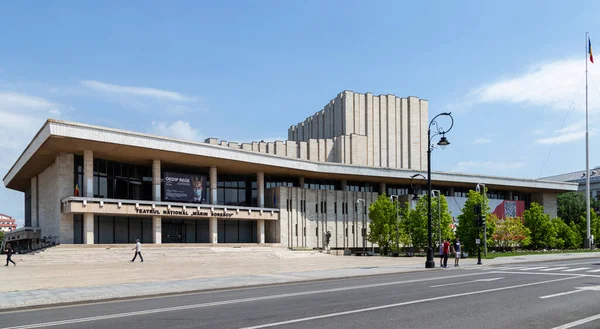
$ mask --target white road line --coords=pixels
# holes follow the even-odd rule
[[[598,269],[594,270],[586,271],[589,273],[595,273],[600,272],[600,269]]]
[[[538,270],[548,268],[546,267],[530,267],[532,268],[528,268],[520,269],[520,271],[534,270]]]
[[[600,319],[600,314],[598,315],[597,315],[579,320],[574,322],[568,323],[558,327],[552,328],[553,329],[566,329],[570,328],[589,322]]]
[[[543,296],[542,296],[538,298],[545,299],[555,297],[566,295],[583,291],[585,290],[572,290],[574,291],[570,291],[561,293],[559,293],[551,295]]]
[[[560,270],[567,269],[570,267],[558,267],[554,268],[550,268],[541,270],[539,271],[547,271]]]
[[[419,279],[389,282],[346,287],[307,291],[274,295],[238,299],[215,302],[187,305],[141,311],[129,312],[90,317],[40,323],[10,327],[0,328],[3,329],[24,329],[37,328],[61,325],[87,322],[127,317],[184,310],[226,305],[284,298],[334,292],[354,290],[368,288],[388,286],[431,281],[438,281],[445,278],[440,277],[435,278]],[[476,276],[488,274],[489,273],[475,273],[453,276],[453,278]]]
[[[361,309],[327,314],[316,316],[302,318],[286,321],[271,323],[248,327],[240,328],[243,329],[257,329],[277,326],[294,323],[303,322],[319,319],[366,312],[397,307],[407,305],[422,303],[465,296],[474,295],[498,291],[518,288],[554,282],[578,278],[576,277],[568,277],[559,279],[537,282],[505,287],[470,292],[443,296],[424,299],[398,303],[379,306]]]
[[[591,268],[584,267],[582,268],[578,268],[566,270],[563,270],[563,272],[571,272],[585,270],[589,269]]]
[[[464,284],[478,282],[488,282],[502,279],[505,277],[501,277],[499,278],[481,279],[469,281],[461,282],[459,282],[444,284],[430,286],[430,288],[433,288],[447,286],[459,285]]]

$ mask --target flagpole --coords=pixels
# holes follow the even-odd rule
[[[590,50],[589,32],[586,32],[586,199],[586,217],[587,235],[586,242],[584,247],[592,249],[591,241],[590,222],[591,215],[590,212],[590,183],[589,160],[589,124],[588,101],[588,57],[590,54],[591,48]]]

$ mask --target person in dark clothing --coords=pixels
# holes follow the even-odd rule
[[[16,264],[11,258],[14,253],[14,251],[10,244],[7,244],[4,250],[7,256],[6,263],[5,267],[9,265],[9,262],[13,263],[14,266],[16,266]]]

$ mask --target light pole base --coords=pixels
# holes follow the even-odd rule
[[[584,241],[584,249],[591,249],[591,239],[587,238],[585,238]]]
[[[427,254],[427,259],[425,265],[426,268],[435,268],[435,263],[433,255],[433,249],[429,248],[428,247]]]

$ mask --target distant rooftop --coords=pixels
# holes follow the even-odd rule
[[[563,182],[585,183],[585,170],[578,171],[567,173],[551,176],[540,178],[540,180],[558,181]],[[600,181],[600,166],[590,169],[590,181]]]

